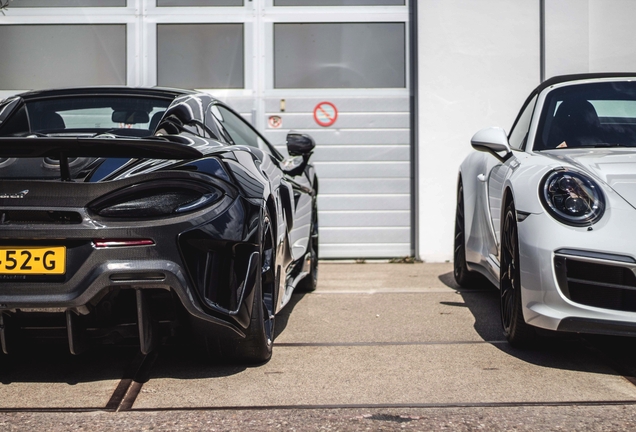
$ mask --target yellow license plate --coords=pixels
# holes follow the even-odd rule
[[[0,249],[0,274],[21,274],[60,275],[65,274],[66,258],[66,249],[64,246],[54,247],[8,247],[2,246]]]

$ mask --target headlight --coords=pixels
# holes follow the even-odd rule
[[[590,178],[577,172],[562,169],[549,172],[540,185],[540,197],[545,208],[554,218],[566,224],[574,226],[588,226],[593,224],[601,218],[604,212],[605,204],[602,192],[597,183]]]
[[[149,182],[127,187],[97,200],[90,204],[89,208],[95,213],[103,217],[118,218],[148,218],[169,216],[196,210],[218,201],[224,195],[221,191],[210,186],[191,182],[169,181],[167,182]]]

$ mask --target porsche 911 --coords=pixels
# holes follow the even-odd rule
[[[511,344],[521,346],[536,340],[539,328],[551,331],[636,336],[636,232],[632,233],[636,210],[636,75],[623,73],[607,73],[555,77],[539,85],[526,100],[509,134],[500,128],[489,128],[476,133],[471,141],[475,151],[464,160],[459,170],[454,250],[454,276],[459,285],[466,287],[474,285],[480,274],[499,287],[501,318],[504,333]]]

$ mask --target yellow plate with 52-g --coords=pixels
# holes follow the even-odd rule
[[[33,275],[60,275],[65,274],[66,260],[66,247],[62,246],[48,247],[20,247],[2,246],[0,249],[0,274]]]

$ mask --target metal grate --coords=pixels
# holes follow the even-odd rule
[[[632,270],[623,266],[592,263],[571,258],[557,257],[556,266],[557,276],[561,290],[567,298],[577,303],[590,306],[615,310],[636,312],[636,276]]]

